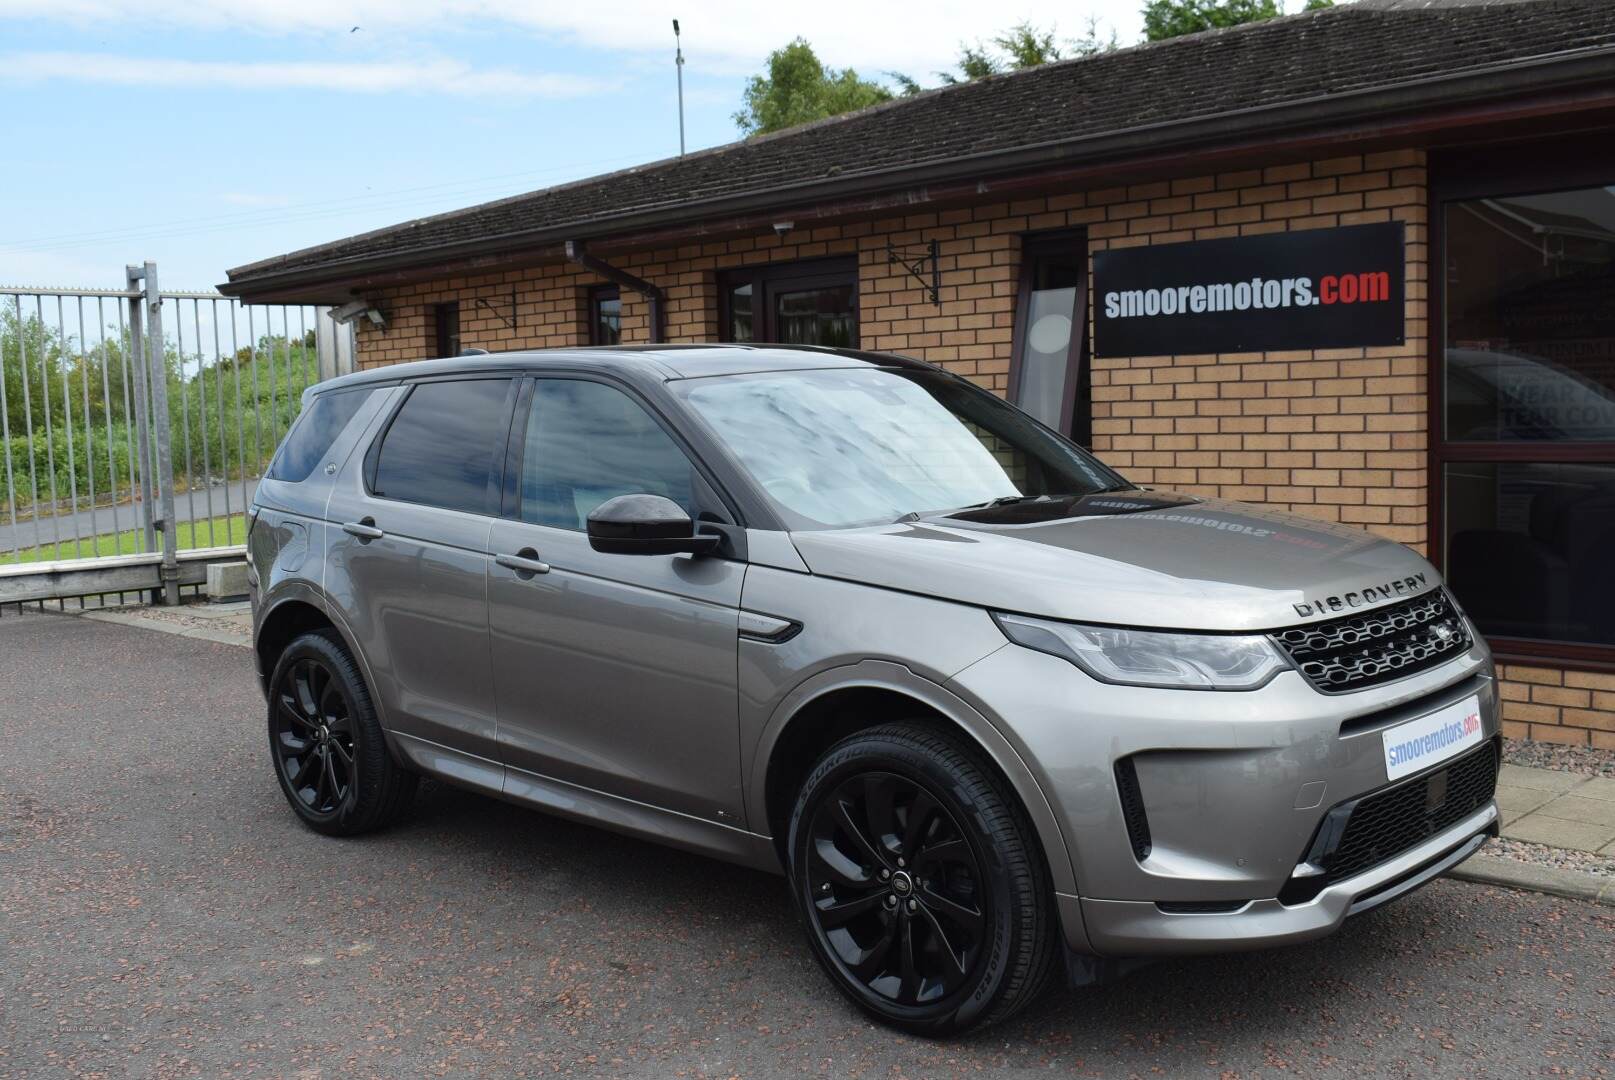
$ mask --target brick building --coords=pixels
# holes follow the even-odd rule
[[[1249,501],[1367,528],[1421,550],[1441,568],[1500,656],[1506,734],[1615,748],[1615,3],[1598,0],[1365,0],[1353,5],[1066,62],[937,91],[788,131],[417,221],[235,268],[223,290],[251,301],[364,302],[382,321],[358,320],[359,361],[367,367],[460,352],[635,342],[792,341],[898,352],[933,361],[1006,395],[1140,483]],[[1242,268],[1236,283],[1215,280],[1222,266]]]

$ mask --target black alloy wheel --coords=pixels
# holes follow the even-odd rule
[[[353,710],[334,674],[317,658],[301,658],[286,667],[273,691],[272,742],[286,787],[301,802],[309,814],[322,817],[336,816],[354,791],[355,756]]]
[[[850,976],[881,997],[906,1007],[937,1002],[961,989],[977,966],[983,947],[991,897],[983,886],[981,866],[961,827],[931,793],[910,778],[879,770],[850,776],[820,802],[812,818],[808,862],[812,890],[811,915],[818,930]]]
[[[411,802],[419,778],[396,762],[385,744],[385,736],[367,686],[351,654],[333,630],[304,633],[289,644],[278,658],[268,684],[268,736],[277,779],[294,812],[312,829],[330,835],[352,835],[382,827],[396,818]]]
[[[792,889],[813,953],[833,982],[852,1002],[882,1022],[921,1035],[946,1035],[1001,1021],[1037,998],[1058,956],[1057,926],[1049,877],[1036,833],[1008,783],[975,746],[938,723],[917,721],[887,724],[855,733],[827,750],[804,779],[789,821],[787,848]]]

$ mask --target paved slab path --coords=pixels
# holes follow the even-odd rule
[[[950,1077],[1595,1077],[1615,1074],[1615,909],[1445,880],[1354,922],[1332,940],[1287,950],[1165,963],[1104,991],[1056,991],[1024,1018],[965,1042],[926,1042],[870,1025],[835,997],[807,955],[780,879],[568,824],[443,787],[425,791],[405,825],[362,841],[325,840],[296,825],[273,782],[246,649],[79,618],[9,615],[0,621],[0,1076],[304,1077],[452,1075]]]
[[[1511,838],[1615,856],[1615,778],[1596,777],[1539,768],[1505,765],[1500,773],[1497,799],[1503,816],[1503,835]]]

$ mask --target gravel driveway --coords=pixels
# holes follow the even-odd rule
[[[358,842],[323,839],[296,824],[272,780],[247,650],[117,625],[33,614],[0,622],[0,1075],[234,1076],[483,1075],[942,1077],[947,1076],[1333,1076],[1600,1077],[1615,1073],[1615,911],[1585,904],[1442,880],[1306,948],[1161,964],[1105,991],[1056,991],[1024,1018],[964,1042],[938,1044],[883,1031],[850,1012],[811,965],[779,879],[565,823],[439,786],[425,791],[405,825]]]

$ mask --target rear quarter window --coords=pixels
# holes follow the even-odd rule
[[[297,420],[267,472],[267,478],[292,483],[301,483],[309,477],[373,390],[366,388],[319,394]]]

